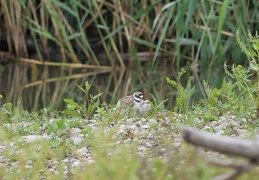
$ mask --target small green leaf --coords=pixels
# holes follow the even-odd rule
[[[253,50],[249,49],[247,49],[247,53],[251,56],[253,56],[257,57],[257,55]]]
[[[13,106],[12,103],[7,103],[6,106],[7,110],[10,111],[11,111]]]
[[[80,113],[76,111],[67,109],[64,111],[64,114],[72,117],[79,117],[80,115]]]
[[[67,108],[70,110],[76,110],[74,109],[81,107],[78,105],[79,104],[74,101],[75,100],[69,99],[63,99],[67,104]]]
[[[258,64],[254,63],[256,62],[251,61],[249,64],[250,68],[255,71],[258,71]]]
[[[259,51],[259,42],[256,42],[256,50]]]
[[[78,85],[76,85],[82,92],[86,93],[85,89],[84,89]]]
[[[174,87],[178,86],[177,85],[177,82],[173,80],[172,80],[168,77],[166,77],[166,79],[167,83],[168,83]]]
[[[94,96],[93,95],[93,100],[94,100],[100,97],[103,93],[104,92],[98,94]]]

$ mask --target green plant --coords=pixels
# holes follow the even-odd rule
[[[94,113],[96,109],[100,104],[99,97],[104,93],[99,93],[96,95],[89,94],[89,91],[91,87],[87,80],[85,83],[85,88],[83,88],[77,85],[78,88],[84,93],[86,98],[86,102],[82,105],[78,104],[78,103],[71,99],[64,99],[64,100],[67,104],[67,109],[63,112],[67,115],[73,117],[84,117],[87,119],[89,119]]]
[[[7,103],[3,104],[3,105],[0,109],[0,120],[3,126],[4,130],[10,134],[10,135],[14,133],[15,133],[16,135],[17,131],[15,131],[13,125],[18,123],[23,115],[22,116],[22,112],[24,112],[21,108],[21,104],[18,100],[16,107],[15,105],[14,107],[12,103]]]
[[[209,112],[213,115],[218,116],[230,111],[231,112],[237,112],[237,111],[240,107],[241,104],[239,103],[241,100],[239,96],[238,98],[238,95],[235,90],[235,87],[231,81],[228,82],[224,79],[223,78],[222,87],[218,89],[217,88],[213,88],[213,89],[209,86],[207,82],[204,82],[204,87],[207,97],[206,99],[202,100],[201,101],[203,105],[205,105],[207,112]]]
[[[188,113],[190,109],[190,106],[191,98],[194,92],[195,88],[194,85],[192,88],[191,85],[190,79],[188,82],[186,88],[185,88],[181,85],[180,80],[181,76],[186,72],[185,69],[182,68],[180,72],[178,74],[178,78],[177,82],[173,80],[172,80],[168,77],[166,77],[166,81],[173,87],[177,89],[176,104],[175,108],[174,109],[175,111],[179,111],[184,113]]]
[[[249,97],[249,99],[255,108],[256,110],[256,118],[259,119],[259,36],[257,32],[256,31],[256,35],[252,36],[250,32],[248,32],[249,44],[245,45],[244,41],[241,38],[240,33],[238,28],[236,35],[237,35],[237,40],[242,50],[249,58],[249,69],[247,70],[243,70],[241,65],[236,68],[232,68],[233,73],[232,74],[228,73],[231,77],[236,79],[237,80],[236,84],[239,88],[241,91],[241,93],[247,93]],[[250,78],[255,73],[256,77],[253,77],[254,81],[251,81]]]
[[[0,93],[0,109],[2,107],[3,103],[3,97]]]
[[[13,107],[12,103],[7,103],[3,104],[3,105],[0,110],[0,119],[1,121],[5,121],[9,123],[12,123],[11,119],[13,114],[12,115],[13,111]]]
[[[150,93],[150,95],[152,98],[152,102],[150,102],[152,106],[151,105],[152,109],[151,113],[153,114],[157,114],[159,112],[165,111],[165,104],[168,100],[169,99],[162,100],[160,97],[159,99],[155,98],[155,96]]]
[[[226,73],[232,80],[226,81],[226,79],[223,79],[221,88],[212,88],[207,84],[209,83],[204,81],[204,89],[206,93],[207,97],[205,100],[201,100],[202,104],[205,105],[205,112],[203,109],[203,117],[206,119],[214,120],[214,117],[220,115],[230,112],[238,117],[249,117],[249,119],[259,119],[259,63],[258,59],[259,55],[259,40],[258,35],[253,36],[249,32],[249,41],[251,44],[250,46],[246,46],[242,39],[241,40],[239,29],[237,32],[237,40],[242,50],[249,58],[249,68],[245,68],[240,65],[232,65],[231,70],[228,70],[226,63],[224,65],[224,69]]]
[[[56,119],[51,122],[48,123],[48,132],[49,134],[53,134],[58,137],[66,136],[69,132],[70,128],[71,130],[70,123],[66,117],[62,117],[57,119]]]

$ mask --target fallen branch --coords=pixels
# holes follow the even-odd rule
[[[211,162],[211,163],[217,165],[231,168],[235,169],[232,172],[220,175],[214,178],[216,180],[230,180],[236,178],[241,174],[247,171],[248,171],[256,165],[254,162],[251,161],[247,161],[249,162],[243,164],[239,164],[232,162],[221,162],[214,160],[212,161]]]
[[[231,162],[225,163],[217,161],[213,161],[212,163],[221,166],[233,168],[234,170],[233,172],[221,175],[214,179],[221,180],[226,180],[233,179],[240,175],[240,174],[249,170],[254,166],[259,164],[259,137],[252,140],[247,140],[238,138],[234,138],[223,136],[201,131],[197,129],[188,127],[182,127],[181,129],[182,135],[184,140],[192,144],[213,150],[222,153],[231,155],[240,156],[247,158],[248,162],[244,164],[239,164]]]

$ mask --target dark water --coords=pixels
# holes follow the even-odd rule
[[[157,102],[168,99],[166,104],[169,109],[173,108],[176,91],[170,85],[166,83],[165,78],[167,76],[174,79],[175,73],[166,65],[162,65],[157,68],[157,70],[149,71],[147,64],[140,64],[136,66],[127,67],[125,71],[119,69],[115,70],[91,69],[60,67],[51,67],[47,66],[33,65],[26,63],[14,63],[1,66],[0,77],[0,93],[4,98],[4,102],[10,102],[16,105],[18,101],[20,101],[24,109],[29,110],[36,111],[42,108],[47,108],[52,106],[54,109],[63,110],[65,107],[64,98],[70,98],[79,103],[83,103],[87,100],[84,94],[76,85],[83,87],[87,80],[92,86],[89,93],[94,95],[103,92],[103,94],[100,98],[100,102],[112,103],[116,103],[118,99],[135,91],[140,91],[144,92],[145,99],[149,99],[154,102],[150,93],[154,96]]]

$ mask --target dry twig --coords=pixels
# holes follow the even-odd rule
[[[184,140],[192,144],[213,150],[218,152],[227,154],[231,155],[240,156],[247,158],[248,162],[244,164],[239,164],[231,162],[212,161],[212,163],[220,166],[229,167],[235,170],[230,173],[220,175],[215,178],[217,180],[228,180],[233,179],[237,177],[244,172],[248,171],[254,166],[259,164],[259,139],[257,138],[250,140],[246,140],[238,138],[233,138],[214,134],[206,132],[202,132],[194,128],[186,127],[182,127],[181,130]]]

